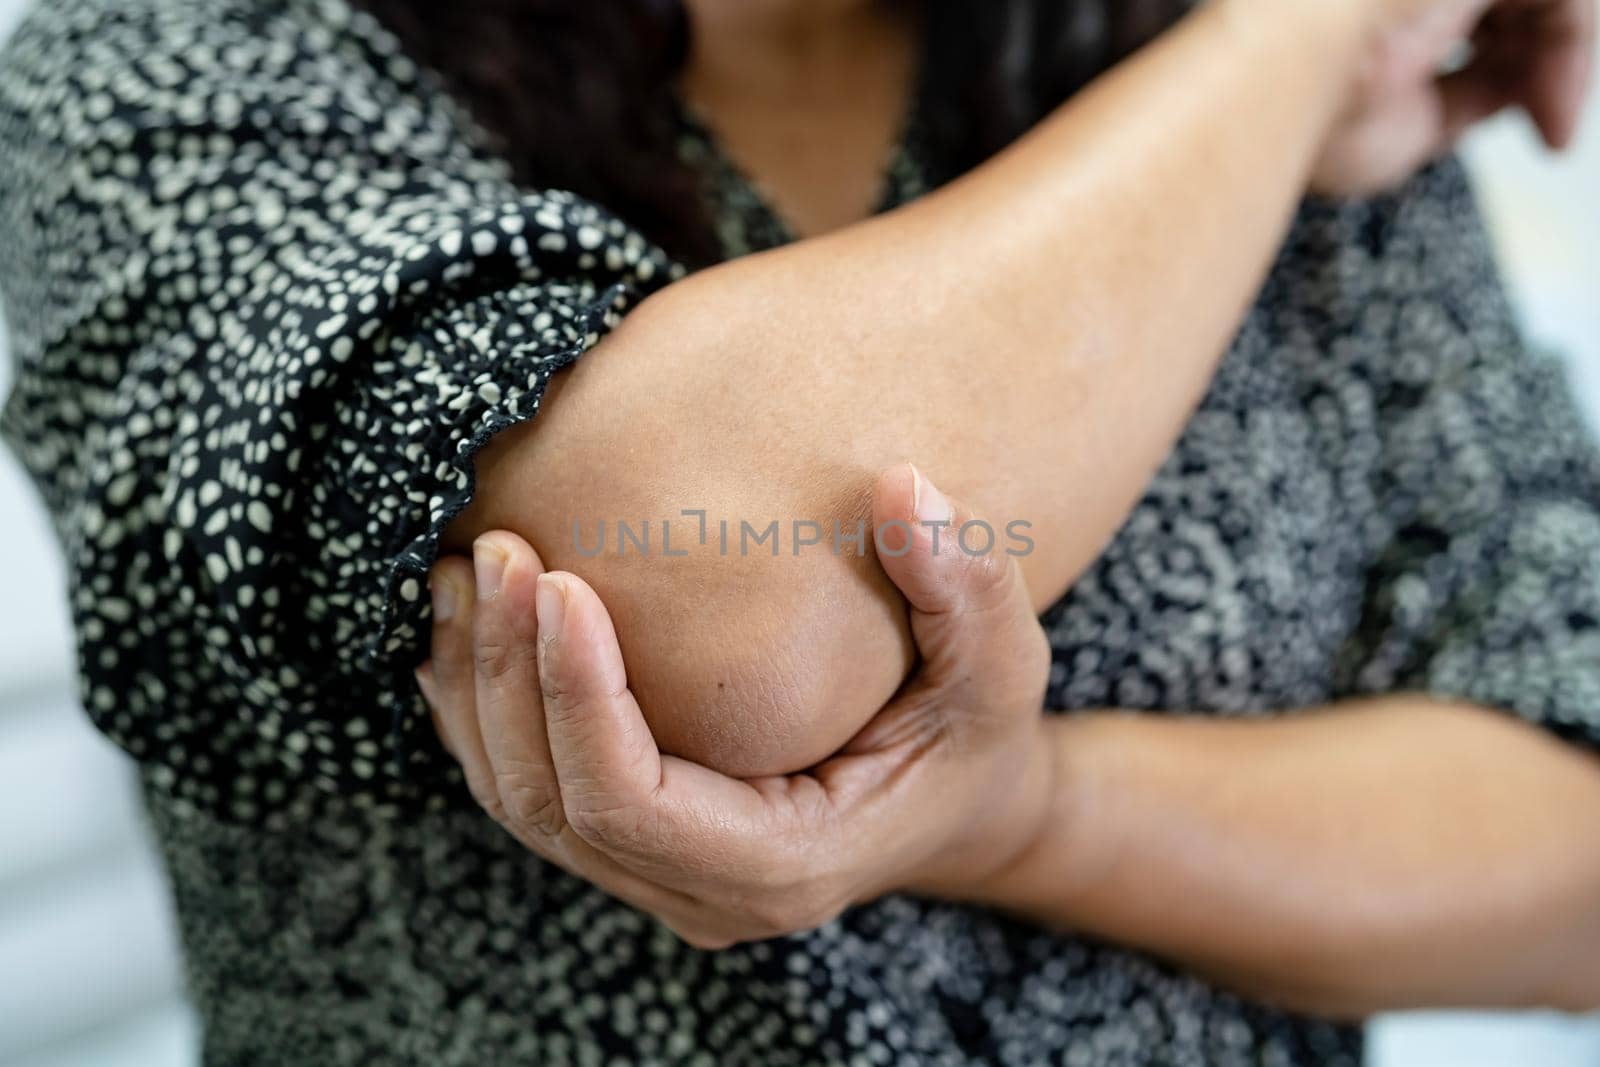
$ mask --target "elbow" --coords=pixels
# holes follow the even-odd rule
[[[623,548],[615,523],[626,517],[642,531],[646,518],[676,515],[688,500],[728,517],[783,516],[850,523],[869,514],[871,472],[830,468],[808,454],[793,458],[770,442],[742,440],[727,426],[686,433],[671,413],[699,410],[693,401],[604,380],[622,361],[596,357],[628,347],[618,332],[563,379],[553,380],[539,419],[503,433],[477,456],[478,499],[453,522],[445,548],[460,549],[481,532],[502,527],[520,533],[538,550],[547,569],[572,571],[595,588],[615,624],[629,683],[661,750],[739,778],[791,773],[809,768],[840,749],[893,696],[915,659],[904,601],[872,556],[813,543],[803,552],[786,539],[780,552],[761,545],[733,550],[673,527],[674,549],[669,554],[659,522],[652,549]],[[652,359],[628,364],[660,369],[664,357],[651,348]],[[602,550],[590,551],[603,522]]]
[[[631,567],[624,574],[602,566],[588,578],[612,611],[631,687],[662,751],[741,779],[792,773],[814,766],[841,748],[889,701],[911,667],[914,653],[902,600],[872,560],[847,560],[825,554],[813,558],[677,561],[685,566]]]

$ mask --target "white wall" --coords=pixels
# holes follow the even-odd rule
[[[161,876],[138,818],[127,763],[90,729],[71,698],[71,640],[63,601],[64,577],[50,533],[30,487],[8,452],[0,458],[0,596],[0,1066],[15,1067],[178,1067],[198,1061],[193,1022],[179,995],[179,965]],[[1471,154],[1532,334],[1566,350],[1600,419],[1600,134],[1600,108],[1595,108],[1578,152],[1554,164],[1535,149],[1518,122],[1502,122],[1476,137]],[[1600,1021],[1466,1016],[1385,1019],[1374,1029],[1373,1067],[1592,1067],[1600,1062]],[[0,0],[0,34],[22,6],[20,0]],[[10,373],[0,352],[0,396]]]
[[[64,595],[64,571],[37,496],[8,450],[0,448],[0,635],[0,1064],[15,1067],[176,1067],[198,1062],[194,1023],[181,995],[179,961],[163,877],[139,816],[128,760],[91,729],[73,697],[71,640]],[[0,36],[7,30],[21,6],[20,0],[0,0]],[[0,338],[0,397],[7,390],[11,371]]]

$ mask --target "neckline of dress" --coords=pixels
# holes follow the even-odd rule
[[[707,119],[675,90],[672,99],[681,134],[689,136],[702,151],[703,158],[713,171],[709,178],[721,178],[741,188],[764,217],[763,221],[782,237],[781,244],[803,239],[778,206],[769,189],[727,150]],[[877,172],[876,189],[867,218],[879,215],[899,205],[905,198],[906,173],[913,167],[911,146],[920,121],[922,91],[920,76]]]

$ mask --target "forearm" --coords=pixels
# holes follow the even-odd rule
[[[1039,530],[1039,549],[1020,561],[1038,608],[1052,604],[1102,550],[1176,440],[1261,281],[1303,188],[1308,167],[1338,106],[1357,40],[1349,4],[1332,24],[1310,4],[1208,4],[1177,29],[1078,95],[1009,152],[889,224],[913,262],[941,264],[929,294],[925,275],[910,278],[904,306],[918,310],[893,324],[907,333],[898,350],[918,354],[919,372],[901,414],[878,425],[880,455],[916,442],[914,456],[935,478],[995,516],[1030,518]],[[960,412],[962,427],[931,434],[917,415],[927,410]],[[977,362],[1004,372],[982,374],[978,389],[973,381]],[[850,240],[876,239],[863,227]]]
[[[677,445],[687,431],[717,442],[727,468],[669,476],[735,504],[752,468],[803,487],[804,504],[853,508],[880,468],[911,456],[942,483],[996,517],[1030,519],[1042,537],[1023,565],[1038,607],[1052,603],[1103,547],[1182,428],[1274,254],[1317,148],[1341,100],[1359,33],[1352,14],[1320,14],[1320,4],[1213,3],[1083,92],[998,158],[904,209],[833,234],[707,270],[656,295],[617,331],[613,352],[597,351],[566,388],[604,396],[606,411],[627,395],[681,397],[685,406],[638,426],[637,439]],[[735,420],[715,409],[737,404]]]
[[[1023,562],[1036,604],[1052,602],[1102,549],[1180,430],[1273,252],[1340,95],[1358,33],[1342,5],[1229,2],[1212,4],[1074,100],[1000,157],[911,206],[835,234],[707,270],[654,295],[570,373],[535,424],[507,434],[482,456],[480,500],[452,531],[456,542],[499,525],[521,532],[556,566],[590,579],[612,610],[641,700],[669,749],[741,774],[796,770],[836,749],[893,694],[911,660],[898,602],[870,558],[730,559],[703,548],[686,560],[584,559],[573,543],[573,520],[667,517],[696,506],[738,521],[862,519],[875,472],[913,456],[938,480],[1000,521],[1030,520],[1037,548]],[[668,620],[659,613],[693,588],[698,614]]]
[[[1267,721],[1093,715],[1067,716],[1052,725],[1058,788],[1038,841],[1002,878],[973,891],[988,903],[1173,958],[1253,996],[1306,1010],[1346,1016],[1416,1006],[1548,1006],[1592,1010],[1600,999],[1600,760],[1507,715],[1415,697],[1398,696]]]

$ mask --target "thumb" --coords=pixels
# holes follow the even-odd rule
[[[1565,148],[1577,132],[1594,67],[1595,6],[1591,3],[1574,3],[1560,5],[1560,13],[1567,19],[1564,25],[1546,32],[1534,50],[1537,57],[1522,86],[1524,105],[1548,147],[1555,149]]]
[[[922,662],[916,685],[950,691],[960,704],[975,711],[1009,712],[1021,705],[1036,713],[1040,707],[1049,664],[1049,646],[1034,614],[1025,584],[1002,530],[944,494],[916,468],[909,464],[886,471],[875,486],[873,514],[879,562],[910,604],[912,633]]]
[[[1437,107],[1437,132],[1429,154],[1430,158],[1444,155],[1453,149],[1467,131],[1498,113],[1514,101],[1514,95],[1500,75],[1488,65],[1473,64],[1437,79],[1434,88]]]

